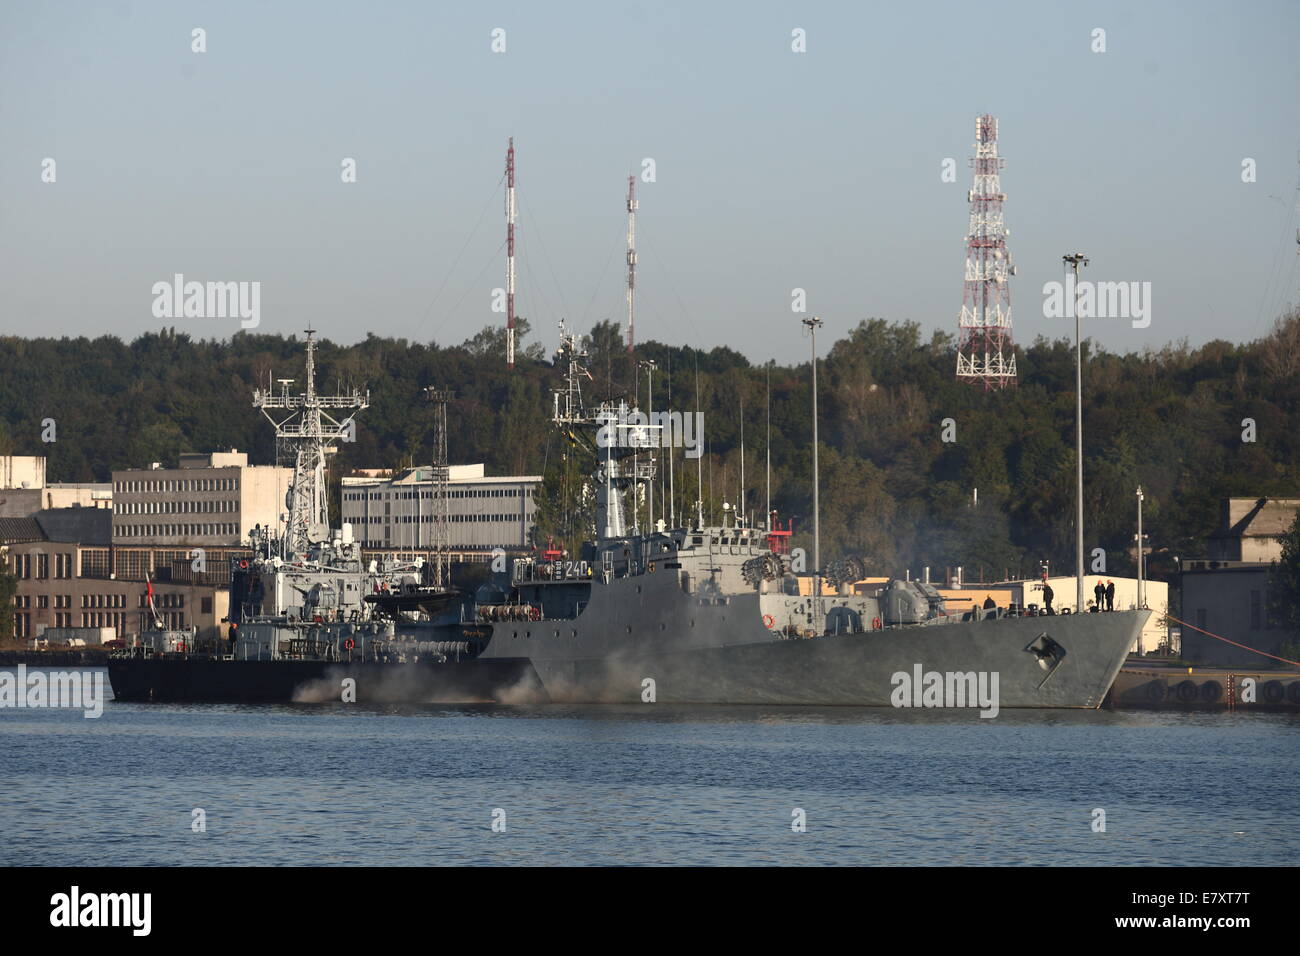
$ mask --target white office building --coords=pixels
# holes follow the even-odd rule
[[[535,494],[542,476],[487,477],[483,464],[450,465],[447,492],[448,531],[453,560],[479,560],[494,549],[519,550],[530,547],[536,511]],[[342,521],[352,525],[355,538],[371,550],[422,551],[433,547],[434,495],[431,466],[405,469],[395,474],[372,472],[342,478]]]
[[[247,454],[232,449],[228,452],[205,454],[181,454],[178,468],[164,468],[156,462],[147,469],[113,471],[113,545],[186,546],[234,546],[247,539],[250,530],[257,525],[277,527],[294,470],[278,466],[249,466]]]

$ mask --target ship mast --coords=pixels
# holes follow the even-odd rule
[[[636,213],[639,204],[635,197],[635,176],[629,176],[627,204],[628,220],[627,245],[627,304],[628,326],[627,351],[629,355],[633,354],[635,341],[634,330],[635,306],[635,277],[637,257],[635,247],[635,227]]]
[[[635,449],[658,439],[659,427],[638,420],[630,423],[630,411],[625,401],[601,403],[593,412],[583,406],[580,381],[582,376],[591,377],[584,364],[588,356],[581,346],[577,335],[568,332],[563,320],[560,324],[560,347],[556,354],[556,365],[566,368],[565,385],[553,393],[553,422],[572,440],[581,444],[594,455],[597,463],[596,481],[597,539],[625,538],[628,532],[625,496],[630,489],[635,494],[638,484],[652,482],[654,477],[654,460],[638,462],[634,456]]]
[[[515,223],[516,215],[514,147],[512,136],[508,142],[506,165],[507,190],[506,196],[507,240],[506,296],[507,316],[506,347],[507,351],[507,367],[513,370],[515,363],[515,339],[516,327],[514,310],[515,288]]]
[[[429,387],[424,390],[434,409],[432,452],[432,465],[433,505],[431,539],[430,543],[434,562],[433,585],[439,588],[446,586],[450,568],[450,539],[447,494],[449,467],[447,447],[447,404],[454,397],[452,391]]]
[[[294,476],[287,496],[282,551],[286,559],[308,556],[312,546],[328,539],[330,530],[325,479],[326,457],[335,452],[337,440],[352,440],[355,413],[368,407],[368,394],[354,389],[351,393],[328,396],[317,395],[314,383],[314,329],[306,331],[306,393],[290,396],[288,389],[293,379],[280,379],[280,391],[254,389],[253,403],[276,428],[277,443],[291,452],[294,462]],[[326,410],[347,410],[352,412],[339,420]]]

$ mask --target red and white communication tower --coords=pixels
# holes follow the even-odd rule
[[[507,239],[506,301],[507,313],[507,330],[506,343],[508,368],[513,369],[515,362],[515,319],[514,306],[515,284],[515,219],[516,215],[515,192],[515,172],[513,138],[509,138],[505,172],[507,181],[506,201]]]
[[[986,114],[976,119],[976,154],[971,161],[974,171],[974,184],[967,197],[971,207],[968,233],[963,303],[960,316],[960,334],[956,373],[958,379],[981,382],[986,390],[1000,389],[1015,384],[1017,374],[1011,332],[1012,322],[1008,279],[1016,273],[1005,244],[1008,231],[1003,220],[1004,195],[1000,186],[1000,170],[1004,164],[997,151],[998,122],[996,118]]]
[[[638,203],[635,197],[635,176],[629,176],[627,205],[628,219],[628,238],[627,261],[628,270],[627,285],[627,299],[628,329],[627,350],[630,355],[634,350],[635,283],[636,256],[635,243],[635,220]]]

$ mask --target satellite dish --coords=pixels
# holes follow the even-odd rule
[[[326,525],[318,523],[314,523],[308,526],[307,533],[308,541],[313,544],[325,542],[329,539],[329,529]]]

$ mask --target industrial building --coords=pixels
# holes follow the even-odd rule
[[[205,639],[222,633],[221,620],[228,616],[229,553],[207,552],[199,560],[189,551],[115,547],[112,542],[113,515],[105,509],[67,508],[41,511],[31,518],[0,518],[0,564],[18,579],[15,600],[15,636],[20,639],[40,639],[49,628],[111,628],[119,638],[137,634],[154,624],[146,602],[146,575],[153,584],[158,616],[168,628],[196,627]]]
[[[256,525],[276,527],[294,471],[289,467],[248,465],[248,455],[233,449],[227,452],[179,455],[178,468],[163,468],[160,463],[152,463],[149,468],[114,471],[112,476],[113,510],[113,540],[115,544],[160,547],[231,547],[239,545]]]
[[[529,548],[536,512],[535,493],[542,476],[486,476],[483,464],[449,465],[446,493],[448,542],[452,561],[482,561],[496,548],[517,551]],[[354,534],[365,549],[416,552],[432,549],[435,490],[431,465],[403,470],[395,474],[372,472],[342,478],[342,521],[352,525]]]
[[[1183,617],[1190,625],[1269,654],[1281,656],[1281,644],[1295,638],[1271,613],[1270,564],[1282,557],[1281,539],[1294,521],[1300,506],[1300,498],[1229,498],[1222,501],[1220,525],[1208,540],[1209,554],[1206,558],[1184,559],[1180,562]],[[1213,666],[1267,666],[1269,659],[1187,627],[1183,629],[1183,656],[1190,661]]]
[[[112,485],[105,483],[46,483],[46,458],[42,456],[12,456],[0,456],[0,518],[30,518],[40,510],[76,507],[112,509]]]

